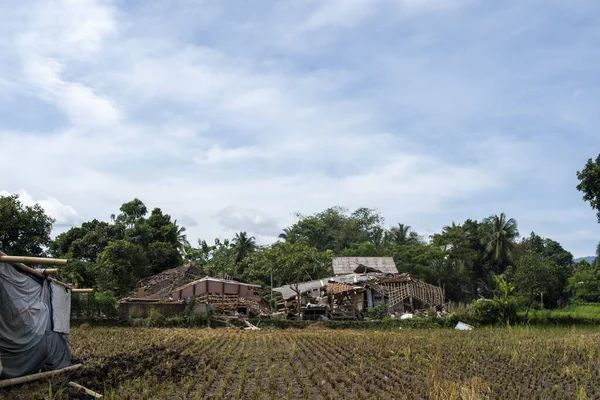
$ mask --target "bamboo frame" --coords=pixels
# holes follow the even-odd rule
[[[45,372],[14,378],[4,380],[0,380],[0,388],[4,388],[7,387],[35,381],[47,378],[58,375],[63,373],[72,371],[83,367],[82,363],[67,367],[57,370]]]
[[[43,280],[47,279],[57,284],[66,288],[71,289],[71,286],[67,284],[56,279],[47,277],[46,275],[22,263],[17,262],[15,263],[9,263],[16,267],[24,272],[37,277]],[[3,253],[5,252],[0,251],[0,261],[5,261],[7,257],[11,257]]]
[[[3,253],[0,256],[0,262],[15,263],[30,264],[41,265],[45,265],[66,266],[69,260],[65,259],[61,259],[40,257],[13,256],[7,255]]]

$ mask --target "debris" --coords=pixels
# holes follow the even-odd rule
[[[87,394],[95,398],[99,399],[103,397],[103,396],[83,386],[76,383],[77,382],[70,381],[69,384],[69,386],[71,386],[75,388],[83,391]]]
[[[474,327],[465,323],[459,321],[456,326],[455,329],[458,330],[473,330],[474,328]]]
[[[401,314],[400,319],[404,320],[402,319],[411,319],[413,318],[413,314],[409,313],[407,313],[402,315]]]
[[[244,320],[244,321],[247,326],[248,327],[243,329],[250,330],[259,330],[261,329],[252,324],[247,320]]]

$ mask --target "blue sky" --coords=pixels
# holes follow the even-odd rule
[[[516,0],[512,1],[455,0],[151,1],[64,0],[17,3],[0,0],[0,146],[5,167],[0,179],[0,191],[21,193],[25,202],[39,202],[57,219],[56,232],[90,219],[107,219],[124,202],[138,196],[150,207],[160,207],[188,227],[189,239],[223,237],[244,229],[266,244],[294,220],[293,212],[312,213],[334,205],[378,208],[388,224],[407,223],[424,236],[440,230],[444,225],[503,212],[517,220],[523,236],[532,231],[559,241],[576,256],[592,255],[600,236],[594,213],[577,192],[575,171],[600,152],[600,48],[599,1]]]

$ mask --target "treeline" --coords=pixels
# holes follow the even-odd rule
[[[590,301],[600,301],[600,258],[591,265],[585,260],[574,264],[572,255],[556,241],[533,233],[521,239],[516,221],[502,214],[490,216],[479,221],[471,219],[443,227],[441,231],[426,238],[402,223],[387,227],[380,213],[376,209],[360,208],[352,212],[341,207],[333,207],[312,215],[297,215],[297,222],[284,229],[275,243],[261,247],[244,231],[229,239],[214,239],[211,244],[201,239],[194,247],[187,241],[184,228],[158,207],[149,212],[143,202],[137,199],[122,205],[118,214],[110,216],[110,222],[94,220],[73,228],[51,240],[50,233],[53,222],[39,206],[26,207],[14,196],[0,197],[0,247],[11,254],[44,255],[70,258],[70,264],[61,270],[61,278],[79,287],[92,287],[121,296],[131,291],[138,280],[191,261],[209,275],[227,274],[242,280],[262,285],[264,296],[268,295],[271,287],[331,276],[331,260],[337,256],[393,256],[400,272],[407,272],[416,278],[443,287],[448,301],[467,302],[484,297],[490,298],[505,290],[500,285],[509,285],[511,294],[518,294],[529,306],[533,301],[550,309],[565,304],[571,299]]]

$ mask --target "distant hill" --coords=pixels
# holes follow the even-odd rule
[[[582,260],[586,260],[587,261],[591,264],[593,263],[596,257],[594,256],[590,256],[586,257],[582,257],[574,259],[575,264],[576,263]]]

